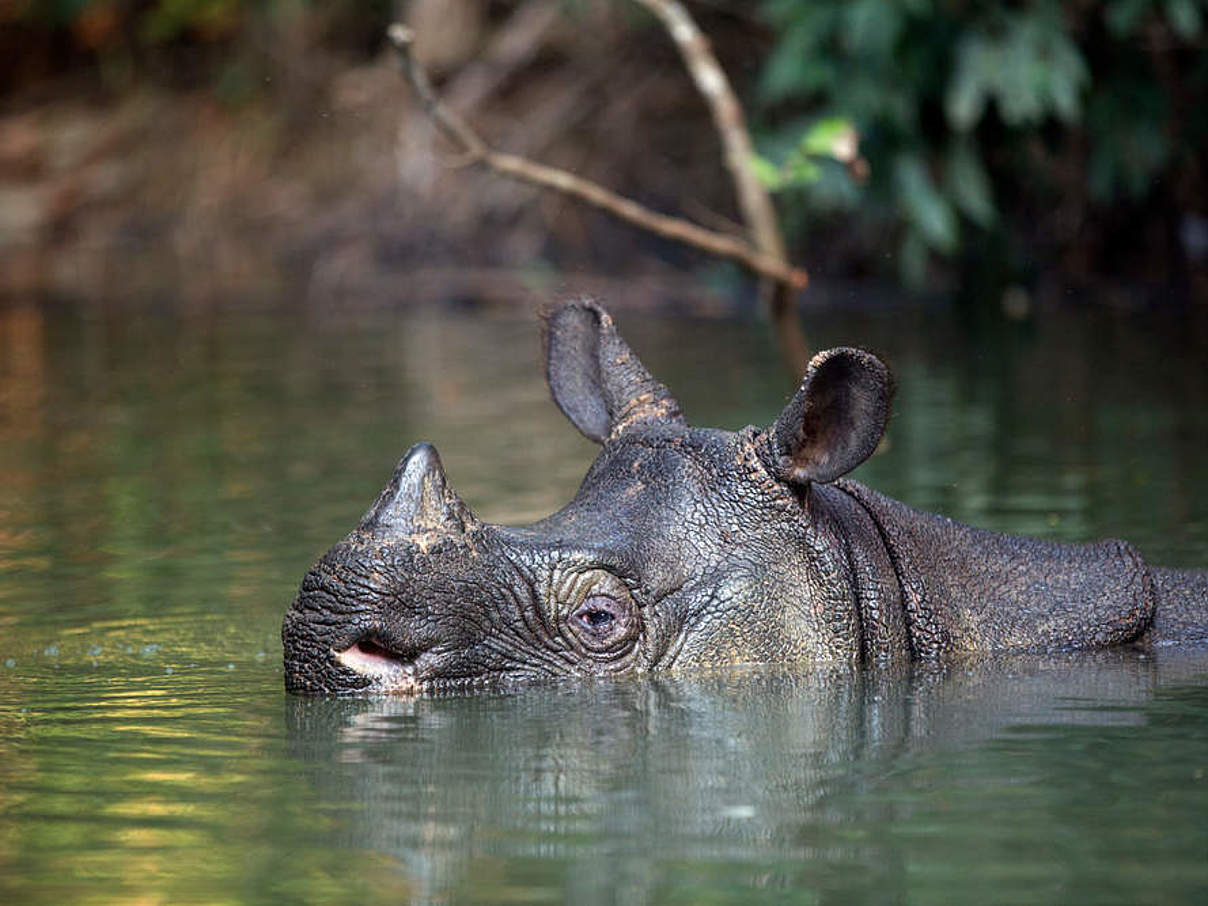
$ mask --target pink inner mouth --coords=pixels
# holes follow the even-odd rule
[[[419,685],[414,675],[414,665],[410,662],[404,661],[370,639],[362,639],[345,650],[335,653],[335,659],[344,666],[360,674],[375,679],[374,688],[386,692],[415,692],[419,690]]]

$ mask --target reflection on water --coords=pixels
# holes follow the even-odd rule
[[[307,564],[357,520],[410,442],[436,441],[457,489],[484,518],[520,522],[551,511],[571,495],[593,452],[545,398],[533,320],[516,313],[362,313],[323,318],[265,311],[187,314],[116,313],[0,306],[0,903],[358,902],[1083,902],[1199,901],[1208,890],[1208,651],[1128,652],[959,666],[941,674],[759,671],[414,701],[300,701],[281,693],[279,618]],[[897,371],[900,393],[886,448],[857,477],[908,502],[986,526],[1059,538],[1130,537],[1156,562],[1208,566],[1208,337],[1192,325],[1101,313],[1058,313],[1034,325],[984,330],[923,312],[820,315],[811,333],[820,345],[850,341],[879,350]],[[790,391],[758,326],[621,316],[622,329],[696,422],[732,427],[772,421]]]
[[[1149,783],[1191,781],[1208,745],[1208,687],[1184,681],[1208,668],[1208,656],[1168,653],[1160,664],[1127,652],[1072,659],[1020,659],[971,665],[941,674],[753,671],[708,677],[590,685],[502,697],[370,702],[290,701],[285,715],[296,755],[311,765],[321,794],[355,809],[337,838],[340,847],[397,854],[421,899],[492,902],[504,890],[521,899],[618,902],[696,901],[720,885],[753,902],[773,902],[794,889],[837,903],[875,892],[877,900],[905,900],[910,890],[957,902],[978,901],[1003,872],[1019,878],[1002,899],[1015,902],[1094,874],[1128,841],[1164,835],[1171,820],[1196,825],[1208,800],[1208,785],[1150,805],[1134,799]],[[1159,858],[1177,870],[1167,877],[1144,874],[1154,898],[1191,891],[1208,881],[1202,855],[1208,829],[1200,825],[1188,839],[1167,842]],[[1068,900],[1098,901],[1096,884]],[[1146,760],[1161,750],[1164,764],[1156,769]],[[1083,829],[1092,836],[1069,844]]]

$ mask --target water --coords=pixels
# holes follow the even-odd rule
[[[279,618],[306,566],[361,515],[411,441],[436,441],[455,486],[482,517],[517,522],[548,512],[570,497],[593,452],[545,399],[533,321],[518,312],[285,314],[265,308],[186,314],[13,306],[0,309],[0,903],[502,903],[1203,902],[1208,880],[1208,649],[1011,659],[936,671],[756,670],[413,701],[290,699],[281,690]],[[856,476],[903,500],[992,528],[1065,539],[1128,536],[1156,563],[1208,566],[1208,341],[1201,323],[1085,310],[1045,316],[1032,325],[961,325],[944,313],[860,311],[814,318],[815,343],[858,342],[886,355],[901,386],[886,449]],[[695,421],[732,427],[771,422],[790,390],[758,326],[712,321],[674,322],[621,314],[626,335]]]

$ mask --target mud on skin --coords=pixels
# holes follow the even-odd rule
[[[742,663],[895,663],[913,659],[935,661],[978,653],[1093,649],[1129,643],[1155,645],[1208,640],[1208,573],[1151,567],[1124,541],[1068,545],[983,531],[908,507],[843,477],[872,454],[886,426],[892,393],[891,376],[876,356],[854,348],[831,349],[814,356],[798,391],[772,426],[734,432],[689,426],[668,389],[654,379],[618,334],[609,313],[591,301],[575,301],[551,313],[546,322],[546,373],[554,400],[573,425],[602,448],[572,502],[532,525],[515,527],[479,522],[448,485],[435,448],[422,442],[410,450],[361,522],[308,572],[282,626],[286,688],[299,694],[389,693],[416,694],[489,688],[561,678],[634,674]]]

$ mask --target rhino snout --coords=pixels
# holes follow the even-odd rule
[[[284,624],[283,639],[286,655],[286,682],[292,691],[304,693],[358,692],[413,693],[420,691],[425,677],[429,673],[435,644],[402,643],[380,629],[377,619],[364,621],[369,628],[360,629],[361,621],[355,621],[352,626],[332,633],[329,626],[317,625],[295,612]]]

